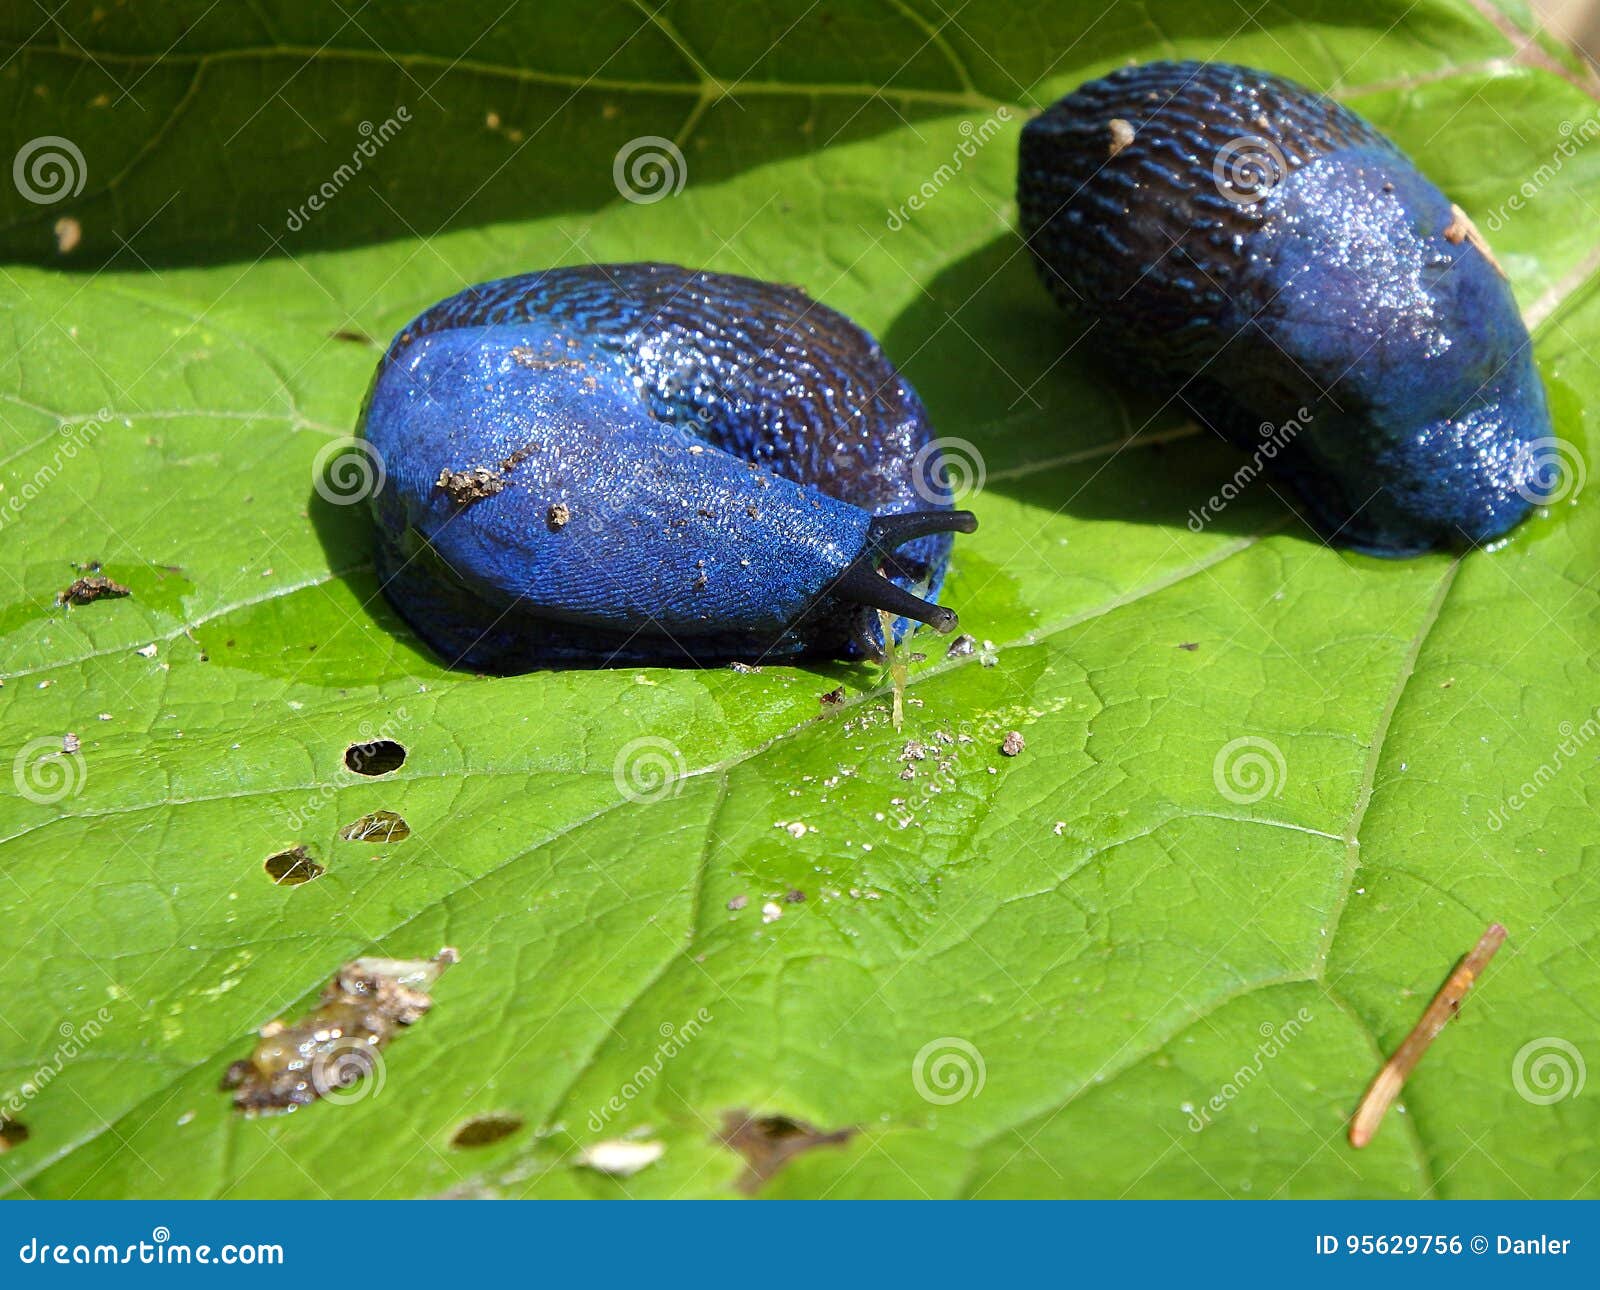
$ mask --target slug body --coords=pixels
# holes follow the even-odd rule
[[[1129,370],[1152,371],[1178,391],[1197,417],[1296,487],[1318,527],[1344,545],[1390,557],[1484,542],[1509,530],[1540,499],[1539,474],[1549,469],[1550,419],[1526,329],[1501,270],[1471,222],[1385,137],[1344,107],[1270,74],[1235,66],[1189,62],[1132,66],[1082,86],[1028,124],[1022,134],[1018,192],[1023,230],[1042,277],[1060,303],[1094,323],[1094,337]]]
[[[794,288],[655,263],[558,268],[472,287],[430,308],[401,331],[381,360],[361,415],[361,428],[387,476],[374,498],[380,575],[392,602],[432,648],[453,665],[504,673],[557,664],[684,663],[877,653],[883,641],[875,610],[952,630],[956,615],[934,605],[954,531],[972,531],[971,514],[952,510],[922,404],[866,332]]]

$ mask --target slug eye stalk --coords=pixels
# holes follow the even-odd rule
[[[878,565],[898,547],[917,538],[943,532],[973,533],[977,526],[976,517],[969,511],[922,511],[873,517],[862,552],[842,574],[832,588],[842,598],[893,615],[929,625],[942,634],[951,633],[959,623],[953,610],[927,602],[900,587],[878,571]]]

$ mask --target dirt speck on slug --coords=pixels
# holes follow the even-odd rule
[[[70,216],[63,216],[57,220],[54,226],[58,254],[67,255],[76,249],[81,242],[82,236],[82,226],[79,220]]]
[[[435,487],[444,491],[456,505],[464,505],[496,495],[504,490],[505,485],[503,479],[487,467],[478,466],[462,471],[454,471],[444,467],[435,482]]]
[[[222,1089],[232,1091],[234,1108],[247,1116],[287,1113],[326,1097],[355,1101],[361,1094],[352,1090],[360,1082],[371,1077],[380,1088],[385,1074],[380,1052],[401,1029],[416,1023],[434,1005],[429,992],[443,971],[460,958],[456,950],[445,946],[432,959],[408,960],[365,957],[346,962],[324,988],[316,1007],[296,1022],[273,1021],[262,1027],[251,1056],[231,1064],[223,1076]]]
[[[548,509],[546,519],[547,525],[551,531],[558,531],[566,526],[572,516],[569,506],[564,502],[558,502],[551,505]]]
[[[1135,141],[1136,133],[1130,122],[1120,118],[1112,118],[1109,123],[1110,142],[1108,148],[1108,159],[1114,157]]]

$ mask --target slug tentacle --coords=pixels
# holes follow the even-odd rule
[[[378,369],[362,415],[362,430],[386,463],[386,487],[375,497],[380,567],[390,599],[425,640],[451,664],[502,673],[554,664],[683,663],[809,655],[862,656],[854,621],[862,602],[884,607],[907,623],[955,621],[935,604],[954,531],[972,532],[973,518],[927,484],[933,438],[920,402],[865,331],[793,288],[648,263],[553,270],[476,286],[424,312],[396,336]]]
[[[1538,500],[1539,442],[1552,431],[1527,332],[1500,267],[1472,223],[1379,131],[1339,104],[1268,73],[1231,65],[1188,62],[1130,66],[1078,88],[1028,124],[1022,134],[1018,191],[1023,231],[1045,284],[1064,306],[1095,321],[1095,339],[1129,377],[1154,372],[1206,423],[1294,486],[1318,528],[1347,546],[1390,557],[1487,541],[1514,526]]]

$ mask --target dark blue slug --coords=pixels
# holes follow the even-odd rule
[[[883,646],[876,610],[951,631],[957,616],[935,604],[954,532],[972,532],[975,518],[952,508],[924,408],[870,335],[793,287],[659,264],[620,264],[555,269],[474,286],[428,309],[398,333],[379,365],[362,411],[361,431],[383,462],[387,480],[375,497],[379,574],[391,600],[427,643],[452,665],[506,674],[544,666],[876,656]]]
[[[1133,65],[1082,86],[1029,123],[1022,132],[1018,190],[1023,231],[1044,281],[1060,303],[1093,323],[1094,336],[1128,373],[1152,373],[1180,395],[1199,419],[1290,482],[1326,535],[1356,549],[1394,557],[1485,542],[1513,527],[1538,499],[1550,421],[1527,333],[1503,274],[1472,222],[1372,126],[1334,102],[1270,74],[1232,65],[1186,62]]]

